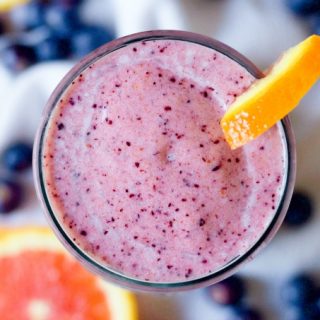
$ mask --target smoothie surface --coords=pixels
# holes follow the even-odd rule
[[[276,213],[285,183],[287,155],[282,129],[279,124],[256,140],[233,152],[224,139],[219,123],[226,109],[254,80],[253,76],[235,61],[216,51],[198,44],[175,40],[150,40],[127,45],[97,60],[74,79],[52,111],[45,136],[42,161],[46,191],[53,210],[69,237],[84,251],[101,264],[129,277],[152,282],[181,282],[209,275],[246,252],[259,240]]]

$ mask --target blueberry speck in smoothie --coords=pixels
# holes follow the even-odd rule
[[[63,123],[59,123],[57,126],[59,131],[64,129],[65,127]]]
[[[211,171],[216,172],[214,171],[218,171],[221,167],[221,164],[217,164],[219,165],[214,166]]]
[[[207,98],[208,96],[208,95],[207,91],[203,91],[199,93],[202,95],[203,95],[203,97]]]

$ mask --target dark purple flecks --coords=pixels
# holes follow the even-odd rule
[[[203,95],[203,97],[207,98],[208,96],[208,95],[207,91],[203,91],[199,93],[202,95]]]
[[[81,230],[80,233],[80,235],[85,236],[87,236],[87,231],[83,230]]]
[[[57,126],[59,131],[64,129],[65,127],[63,123],[59,123]]]
[[[73,98],[71,96],[69,99],[69,104],[73,106],[75,103]]]
[[[215,166],[212,168],[212,170],[213,172],[218,171],[221,167],[223,165],[219,164]]]
[[[163,53],[167,47],[168,46],[166,46],[162,47],[159,51],[161,53]]]
[[[189,278],[192,273],[193,270],[190,268],[188,269],[187,270],[187,271],[185,275],[186,278]]]
[[[216,104],[215,96],[221,93],[208,86],[203,86],[187,78],[182,78],[172,70],[164,70],[144,60],[140,65],[124,66],[120,73],[97,86],[96,96],[81,95],[82,101],[78,102],[78,94],[82,94],[83,88],[79,86],[81,90],[68,93],[62,106],[63,117],[54,119],[53,132],[67,142],[69,137],[84,135],[85,149],[91,142],[92,148],[84,150],[87,154],[94,157],[102,148],[120,169],[115,171],[108,158],[105,162],[102,156],[99,164],[86,169],[88,181],[82,182],[83,176],[73,183],[81,183],[81,191],[88,201],[94,202],[100,188],[105,188],[102,196],[103,226],[95,236],[91,235],[90,216],[86,203],[76,191],[72,191],[72,186],[57,179],[70,170],[68,152],[59,147],[62,157],[54,161],[61,161],[61,171],[56,174],[55,179],[61,187],[61,196],[68,190],[70,194],[66,199],[77,216],[80,210],[83,214],[81,224],[71,226],[84,245],[102,260],[106,247],[114,241],[114,232],[122,232],[126,237],[126,242],[120,244],[119,248],[123,253],[115,255],[116,249],[105,257],[107,264],[138,277],[145,277],[142,273],[147,267],[144,260],[137,259],[133,253],[143,245],[151,250],[150,260],[156,264],[159,277],[165,276],[168,281],[180,281],[205,275],[214,267],[210,265],[216,261],[216,253],[220,250],[225,250],[223,244],[229,242],[227,250],[235,250],[242,244],[237,237],[238,229],[233,236],[229,233],[231,226],[235,229],[233,221],[230,228],[223,222],[232,210],[217,209],[215,195],[211,192],[211,188],[224,198],[228,208],[240,207],[251,192],[245,188],[246,182],[255,188],[256,176],[247,180],[245,172],[241,171],[246,165],[241,151],[229,152],[219,126],[215,131],[219,119],[210,112],[211,105],[220,113],[220,103]],[[91,123],[84,122],[85,126],[74,126],[67,120],[76,107],[81,108],[92,117]],[[190,259],[183,260],[176,251],[177,258],[170,252],[177,242],[189,246],[188,250],[197,257],[193,263]],[[138,43],[127,47],[131,58],[150,56],[151,49],[141,47]],[[141,79],[150,91],[140,96],[132,92],[122,92]],[[272,186],[263,185],[265,178],[260,176],[262,188],[269,188],[262,201],[262,205],[268,196],[268,210],[278,202],[271,202]],[[160,55],[162,45],[157,48],[153,46],[156,59],[172,53],[169,47]],[[147,144],[143,144],[144,132],[148,133],[148,122],[154,118],[155,122],[150,124],[150,129],[155,129],[156,135],[146,135]],[[271,168],[270,184],[274,184],[281,171],[275,173]],[[195,61],[191,66],[188,61],[188,66],[201,74],[201,66]],[[217,227],[225,224],[225,230],[217,240]],[[60,122],[66,123],[65,131],[59,132],[58,127]],[[256,148],[262,150],[261,145],[269,149],[269,145],[262,141]],[[68,98],[74,97],[75,107],[70,106]],[[123,180],[112,179],[120,173],[123,172]],[[156,108],[147,109],[152,105],[149,101],[156,101]],[[238,73],[235,78],[229,78],[232,85],[239,77]],[[233,179],[233,172],[239,173],[239,179]],[[75,208],[75,202],[80,199],[80,208]],[[184,114],[188,115],[189,123],[182,118]],[[98,186],[90,184],[96,177]],[[203,109],[198,114],[199,101]],[[236,249],[230,248],[236,239]],[[223,245],[215,250],[216,242]],[[262,157],[262,151],[253,154]],[[133,256],[132,261],[127,258],[128,254]],[[212,54],[205,61],[212,61]],[[241,91],[241,84],[234,91]],[[49,162],[50,150],[46,154]],[[172,182],[178,182],[178,189]],[[84,80],[89,83],[91,76]],[[174,180],[166,173],[173,174]],[[240,164],[236,159],[237,155],[240,159]],[[215,218],[217,212],[221,218]],[[77,83],[72,90],[77,90]],[[233,93],[234,88],[227,91]],[[70,218],[66,220],[67,227]],[[150,40],[149,48],[153,45]],[[227,191],[221,187],[228,187]]]

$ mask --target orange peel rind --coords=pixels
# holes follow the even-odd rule
[[[232,149],[240,147],[252,140],[256,138],[269,129],[293,110],[299,103],[303,97],[320,77],[320,36],[312,35],[302,42],[286,51],[268,72],[264,78],[257,80],[241,95],[234,102],[226,112],[221,121],[221,126],[227,141]]]

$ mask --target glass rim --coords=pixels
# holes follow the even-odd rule
[[[37,195],[40,200],[48,221],[55,234],[68,249],[77,258],[89,269],[105,279],[127,288],[137,290],[159,292],[169,292],[187,290],[202,287],[220,281],[234,273],[243,263],[249,260],[272,239],[284,219],[292,195],[296,172],[296,157],[294,136],[289,118],[285,117],[280,123],[283,133],[287,158],[286,169],[286,179],[279,204],[277,210],[268,226],[259,238],[247,251],[208,275],[197,278],[179,282],[150,282],[129,277],[101,264],[77,245],[64,229],[51,206],[45,185],[42,169],[42,151],[48,123],[52,113],[61,96],[75,78],[93,62],[110,53],[135,42],[155,40],[176,40],[189,42],[204,46],[217,51],[233,60],[242,66],[257,79],[263,77],[263,73],[250,61],[235,50],[217,40],[196,33],[172,30],[156,30],[137,33],[114,40],[104,45],[92,52],[74,66],[60,82],[50,97],[44,109],[40,125],[35,138],[33,154],[33,168],[34,178]]]

